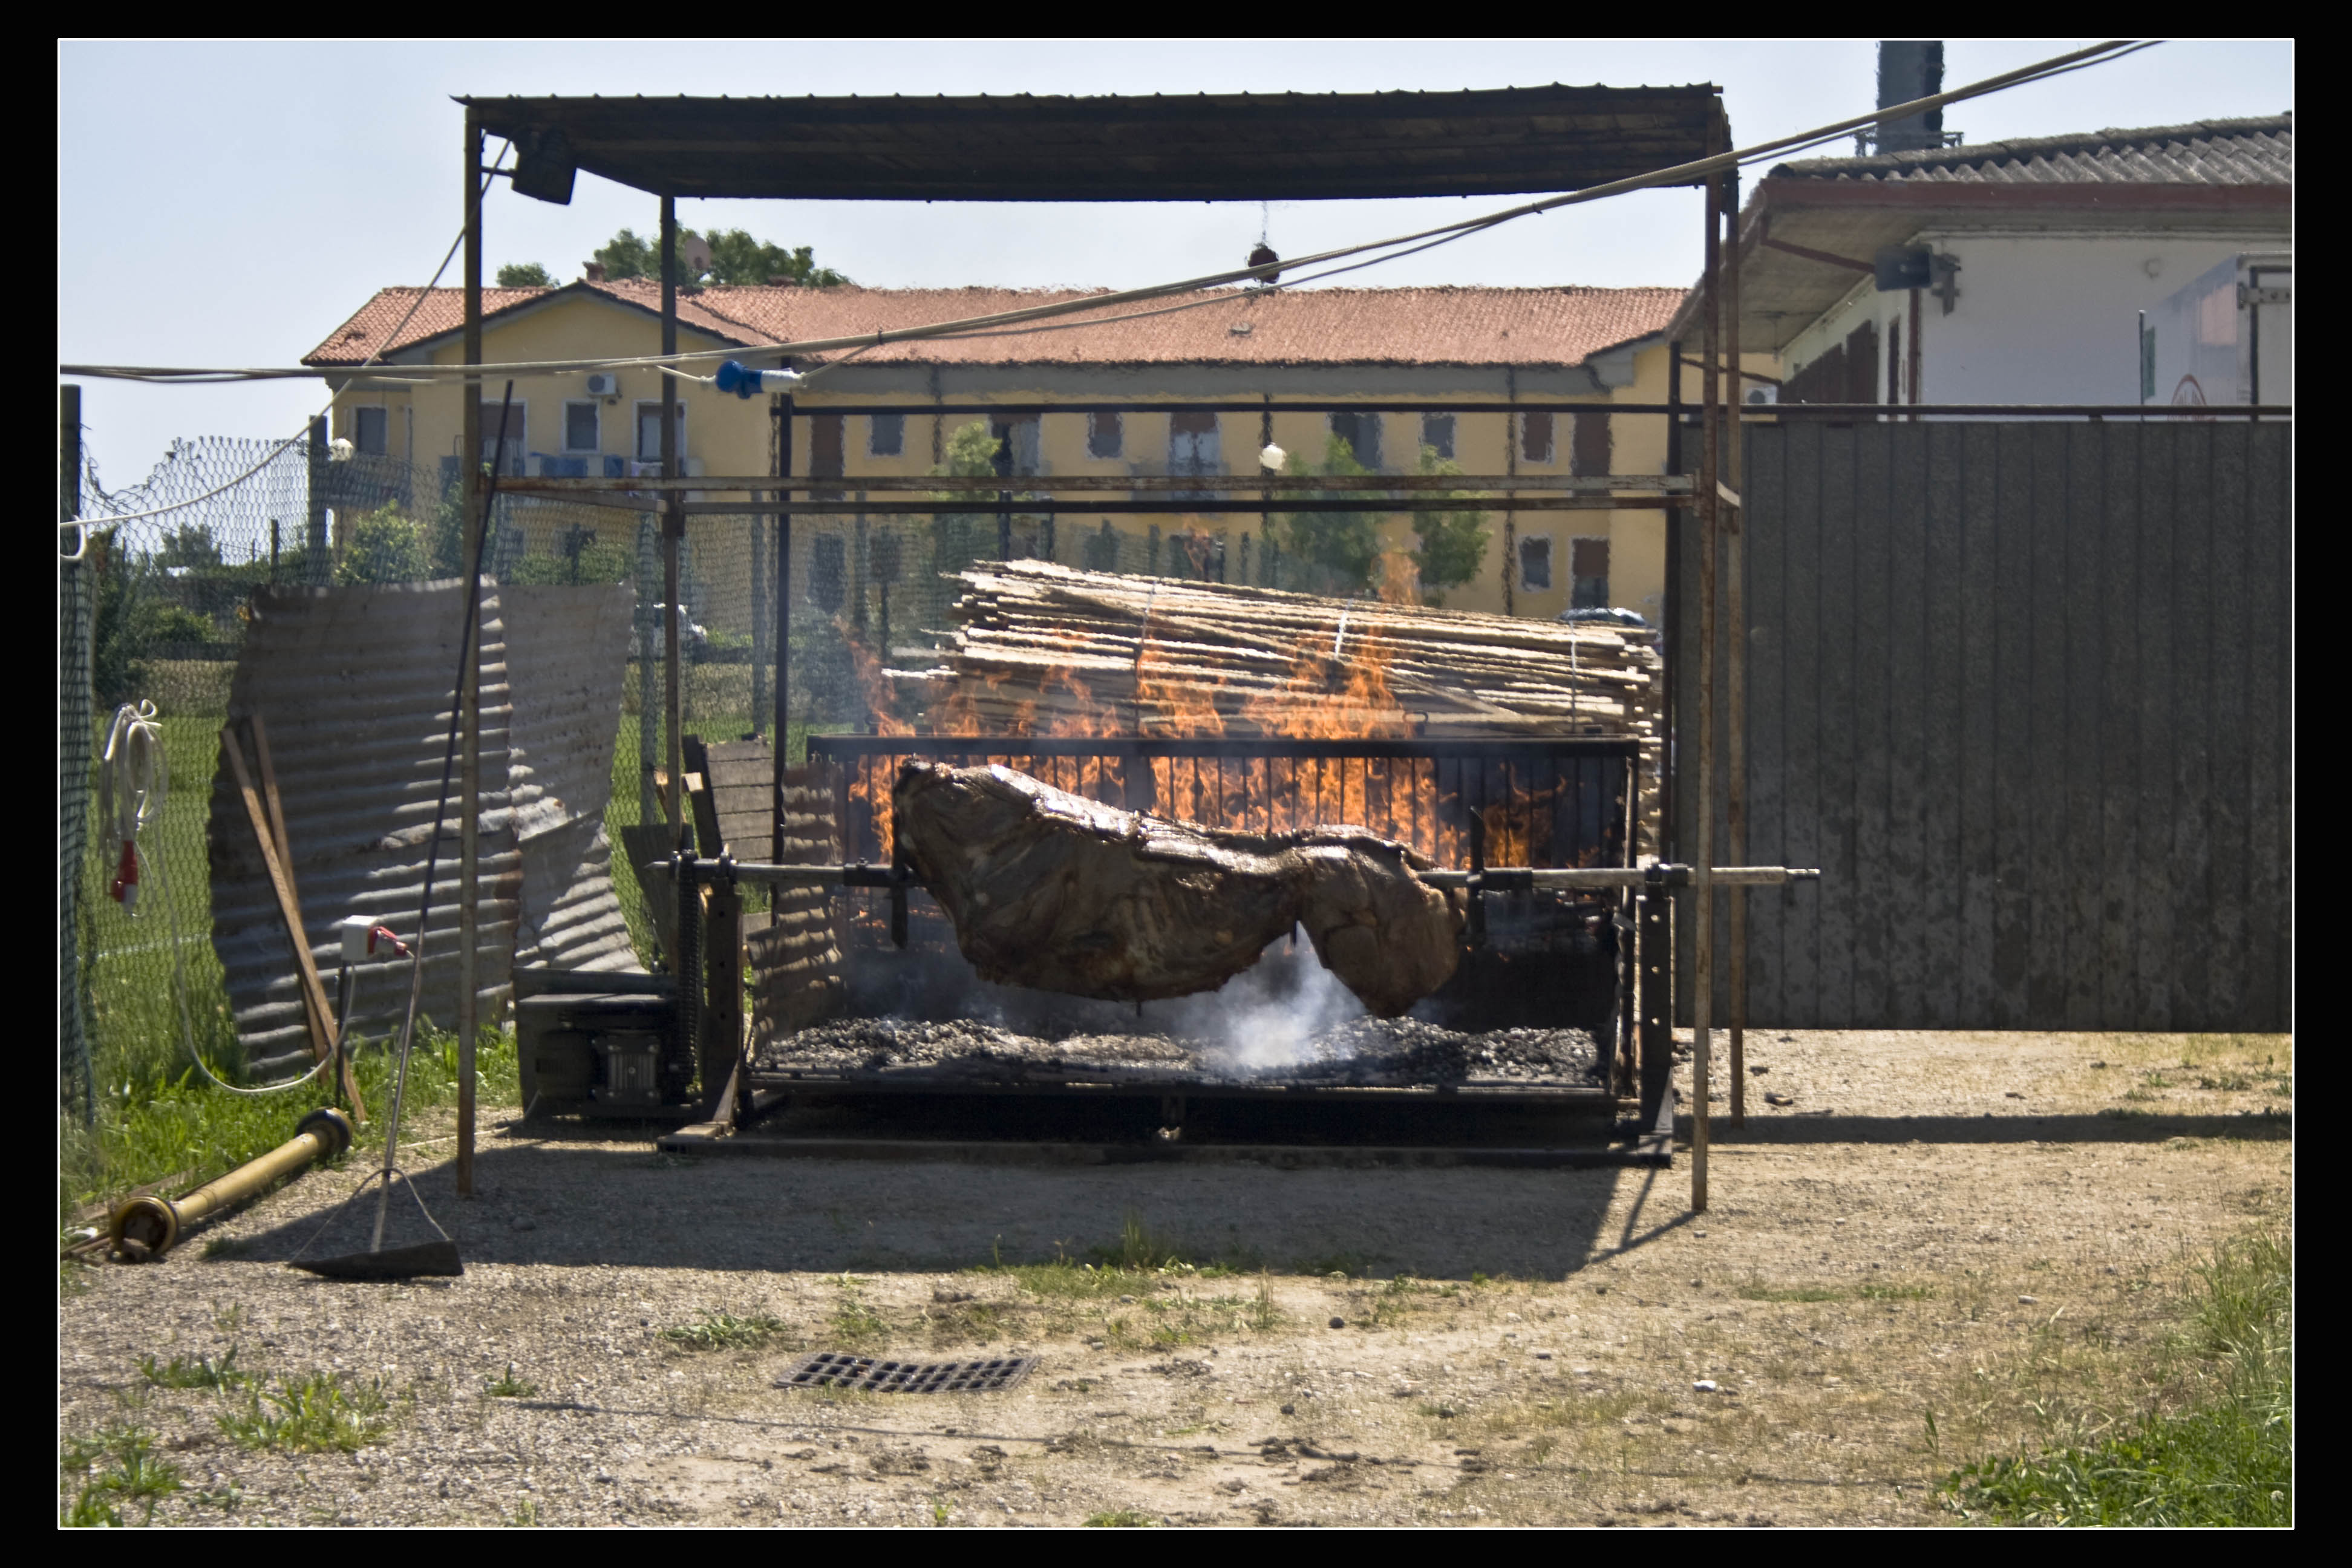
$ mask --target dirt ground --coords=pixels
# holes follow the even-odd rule
[[[463,1279],[387,1287],[325,1282],[281,1266],[358,1174],[312,1173],[151,1266],[89,1268],[60,1301],[60,1436],[144,1427],[186,1480],[153,1516],[170,1523],[1074,1524],[1664,1523],[1920,1524],[1948,1521],[1931,1489],[1967,1459],[2070,1436],[2145,1402],[2186,1268],[2224,1237],[2289,1217],[2291,1048],[2284,1037],[1759,1033],[1746,1129],[1716,1126],[1710,1213],[1692,1215],[1687,1155],[1667,1172],[991,1165],[667,1157],[607,1130],[488,1129],[477,1198],[450,1196],[446,1122],[417,1130],[421,1188],[467,1253]],[[385,1394],[384,1431],[353,1453],[243,1447],[225,1431],[248,1394],[154,1385],[141,1358],[218,1357],[235,1348],[238,1367],[283,1380],[322,1370]],[[992,1394],[875,1395],[778,1389],[774,1380],[815,1347],[929,1359],[1034,1353],[1041,1364],[1021,1387]],[[1209,1268],[1108,1275],[1027,1266],[1117,1245],[1131,1220]],[[700,1350],[666,1334],[726,1314],[760,1342]]]

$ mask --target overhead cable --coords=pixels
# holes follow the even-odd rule
[[[1696,183],[1709,175],[1823,142],[1871,124],[1900,119],[2135,53],[2159,40],[2111,40],[1957,88],[1770,141],[1409,234],[1340,247],[1290,260],[1265,263],[1171,282],[927,325],[765,345],[743,345],[662,355],[521,362],[480,365],[403,365],[404,374],[438,379],[615,369],[675,367],[751,353],[788,357],[965,335],[1247,282],[1267,282],[1271,275],[1390,250],[1401,255],[1524,218],[1642,189]],[[171,383],[351,374],[339,367],[255,370],[68,365],[64,374]],[[1120,318],[1105,318],[1086,324],[1107,324]]]

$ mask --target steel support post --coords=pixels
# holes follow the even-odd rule
[[[1721,459],[1723,435],[1720,315],[1721,180],[1711,175],[1705,184],[1704,299],[1702,398],[1705,405],[1698,513],[1700,527],[1696,671],[1696,753],[1692,776],[1692,883],[1694,1079],[1692,1133],[1692,1210],[1703,1214],[1708,1206],[1709,1097],[1713,984],[1715,692]],[[1720,118],[1710,138],[1710,153],[1726,145]]]
[[[782,790],[781,770],[790,763],[788,718],[793,541],[791,510],[782,510],[777,518],[774,604],[776,668],[773,694],[776,765],[779,771],[775,804],[780,847],[782,834]],[[776,400],[778,477],[789,479],[793,472],[795,402],[788,393]],[[789,501],[790,490],[779,491],[779,501]]]
[[[1643,888],[1637,895],[1634,940],[1638,974],[1638,1061],[1641,1133],[1645,1134],[1657,1126],[1671,1097],[1674,938],[1672,896],[1664,887]]]
[[[328,521],[327,489],[330,474],[330,433],[328,418],[322,414],[310,419],[308,435],[308,475],[304,576],[309,586],[325,586],[332,582],[332,551]]]
[[[743,897],[739,885],[722,860],[721,874],[708,894],[703,922],[704,974],[707,994],[698,1045],[698,1065],[702,1096],[716,1114],[724,1090],[741,1057],[743,1042]]]
[[[1732,865],[1746,864],[1747,843],[1745,816],[1746,653],[1743,570],[1744,491],[1744,426],[1740,416],[1747,384],[1741,358],[1740,302],[1739,181],[1736,168],[1724,175],[1728,244],[1721,278],[1726,314],[1723,325],[1730,406],[1727,416],[1726,484],[1737,499],[1727,508],[1724,535],[1726,683],[1725,702],[1726,797],[1726,860]],[[1729,1123],[1744,1128],[1748,892],[1742,886],[1728,889],[1727,1026],[1729,1051]]]
[[[479,617],[478,605],[462,637],[458,700],[460,721],[460,847],[457,974],[458,1097],[455,1183],[460,1196],[474,1194],[477,1032],[478,1022],[478,848],[481,784]],[[465,226],[463,355],[467,367],[482,363],[482,136],[477,111],[467,110],[464,131]],[[481,459],[481,384],[478,374],[467,374],[463,386],[466,560],[468,591],[478,596],[485,530],[478,522],[485,487]]]
[[[1688,512],[1685,506],[1670,498],[1665,512],[1665,560],[1664,612],[1659,646],[1663,667],[1663,725],[1659,826],[1660,842],[1652,848],[1660,860],[1679,860],[1681,846],[1675,814],[1678,799],[1676,782],[1680,758],[1678,721],[1682,659],[1677,650],[1682,635],[1684,547]],[[1685,464],[1682,390],[1683,345],[1678,339],[1669,344],[1665,471],[1681,477]]]
[[[680,550],[684,535],[683,492],[672,489],[664,492],[663,547],[665,690],[664,700],[668,780],[664,804],[675,837],[681,845],[688,828],[682,808],[683,773],[681,647],[683,611],[680,602]],[[675,196],[665,193],[660,198],[659,232],[661,279],[660,353],[666,357],[677,353],[677,227]],[[677,384],[666,366],[662,373],[662,409],[659,449],[664,478],[678,474]],[[690,984],[694,976],[683,968],[678,972],[681,986]]]

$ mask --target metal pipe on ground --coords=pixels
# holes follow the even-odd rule
[[[336,1158],[351,1147],[354,1131],[350,1119],[339,1110],[320,1107],[304,1116],[293,1139],[176,1200],[152,1194],[134,1197],[117,1206],[110,1219],[110,1238],[115,1253],[132,1262],[160,1258],[175,1245],[184,1230],[206,1217],[253,1198],[280,1179],[297,1173],[318,1160]]]

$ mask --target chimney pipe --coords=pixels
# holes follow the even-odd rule
[[[583,279],[591,283],[604,281],[604,268],[602,263],[591,261],[583,265]]]
[[[1886,40],[1879,42],[1877,107],[1881,109],[1935,94],[1942,90],[1944,51],[1943,41]],[[1945,145],[1941,108],[1897,120],[1878,121],[1875,137],[1876,152],[1883,153],[1937,149]]]

